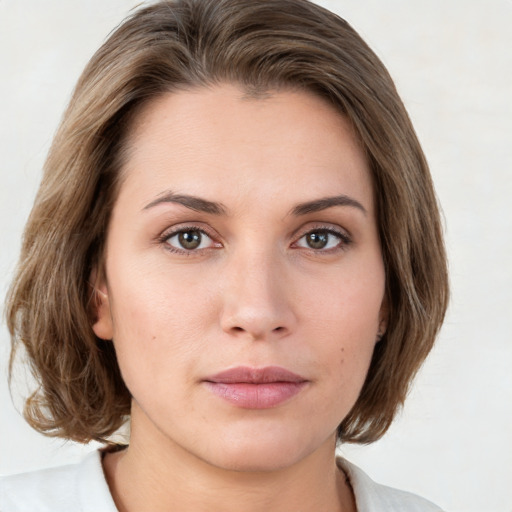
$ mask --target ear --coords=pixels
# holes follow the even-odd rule
[[[379,320],[378,331],[376,337],[377,342],[381,341],[387,329],[389,312],[388,305],[388,300],[386,295],[382,302],[379,314]]]
[[[104,340],[112,340],[113,336],[113,325],[106,278],[100,276],[96,268],[91,273],[89,283],[91,287],[91,316],[92,328],[97,337]]]

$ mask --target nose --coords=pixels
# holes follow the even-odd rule
[[[249,255],[245,254],[231,260],[226,273],[223,290],[223,306],[221,316],[221,329],[233,336],[254,340],[274,340],[282,338],[293,332],[297,321],[293,303],[293,288],[287,277],[287,273],[277,257],[260,253]]]

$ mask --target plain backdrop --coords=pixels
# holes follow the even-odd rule
[[[344,455],[364,468],[376,481],[422,494],[451,512],[512,512],[512,8],[511,0],[322,0],[322,4],[339,13],[355,27],[387,65],[406,104],[426,152],[443,209],[451,272],[452,298],[448,316],[437,345],[417,379],[402,414],[384,438],[372,446],[342,448]],[[44,158],[73,86],[88,59],[108,34],[138,2],[133,0],[0,0],[0,291],[4,296],[16,262],[22,229],[36,191]],[[9,342],[4,322],[0,328],[0,473],[15,472],[79,460],[92,446],[85,447],[46,438],[32,431],[17,413],[22,405],[17,392],[13,403],[8,390],[6,372]]]

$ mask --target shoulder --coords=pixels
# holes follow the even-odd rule
[[[361,469],[342,458],[338,458],[337,461],[338,466],[343,469],[348,476],[354,492],[358,512],[443,512],[438,506],[427,500],[414,494],[396,489],[376,483],[365,473]]]
[[[0,512],[72,512],[76,511],[91,512],[116,512],[102,469],[100,452],[96,451],[90,454],[80,464],[45,469],[17,475],[8,476],[0,478]]]

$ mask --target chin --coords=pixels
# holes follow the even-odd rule
[[[213,455],[212,458],[205,461],[213,466],[228,471],[254,473],[272,472],[282,470],[292,466],[302,458],[295,453],[291,454],[273,451],[262,450],[257,448],[242,452],[232,453],[234,452],[220,454],[217,456]]]
[[[228,441],[221,443],[216,443],[214,449],[210,451],[204,460],[214,466],[228,471],[247,472],[269,472],[282,470],[292,466],[320,448],[322,442],[314,442],[309,439],[299,439],[290,432],[275,433],[269,432],[267,436],[263,435],[255,435],[238,438],[225,437]],[[335,442],[334,438],[327,443],[332,446],[332,452],[334,453]]]

